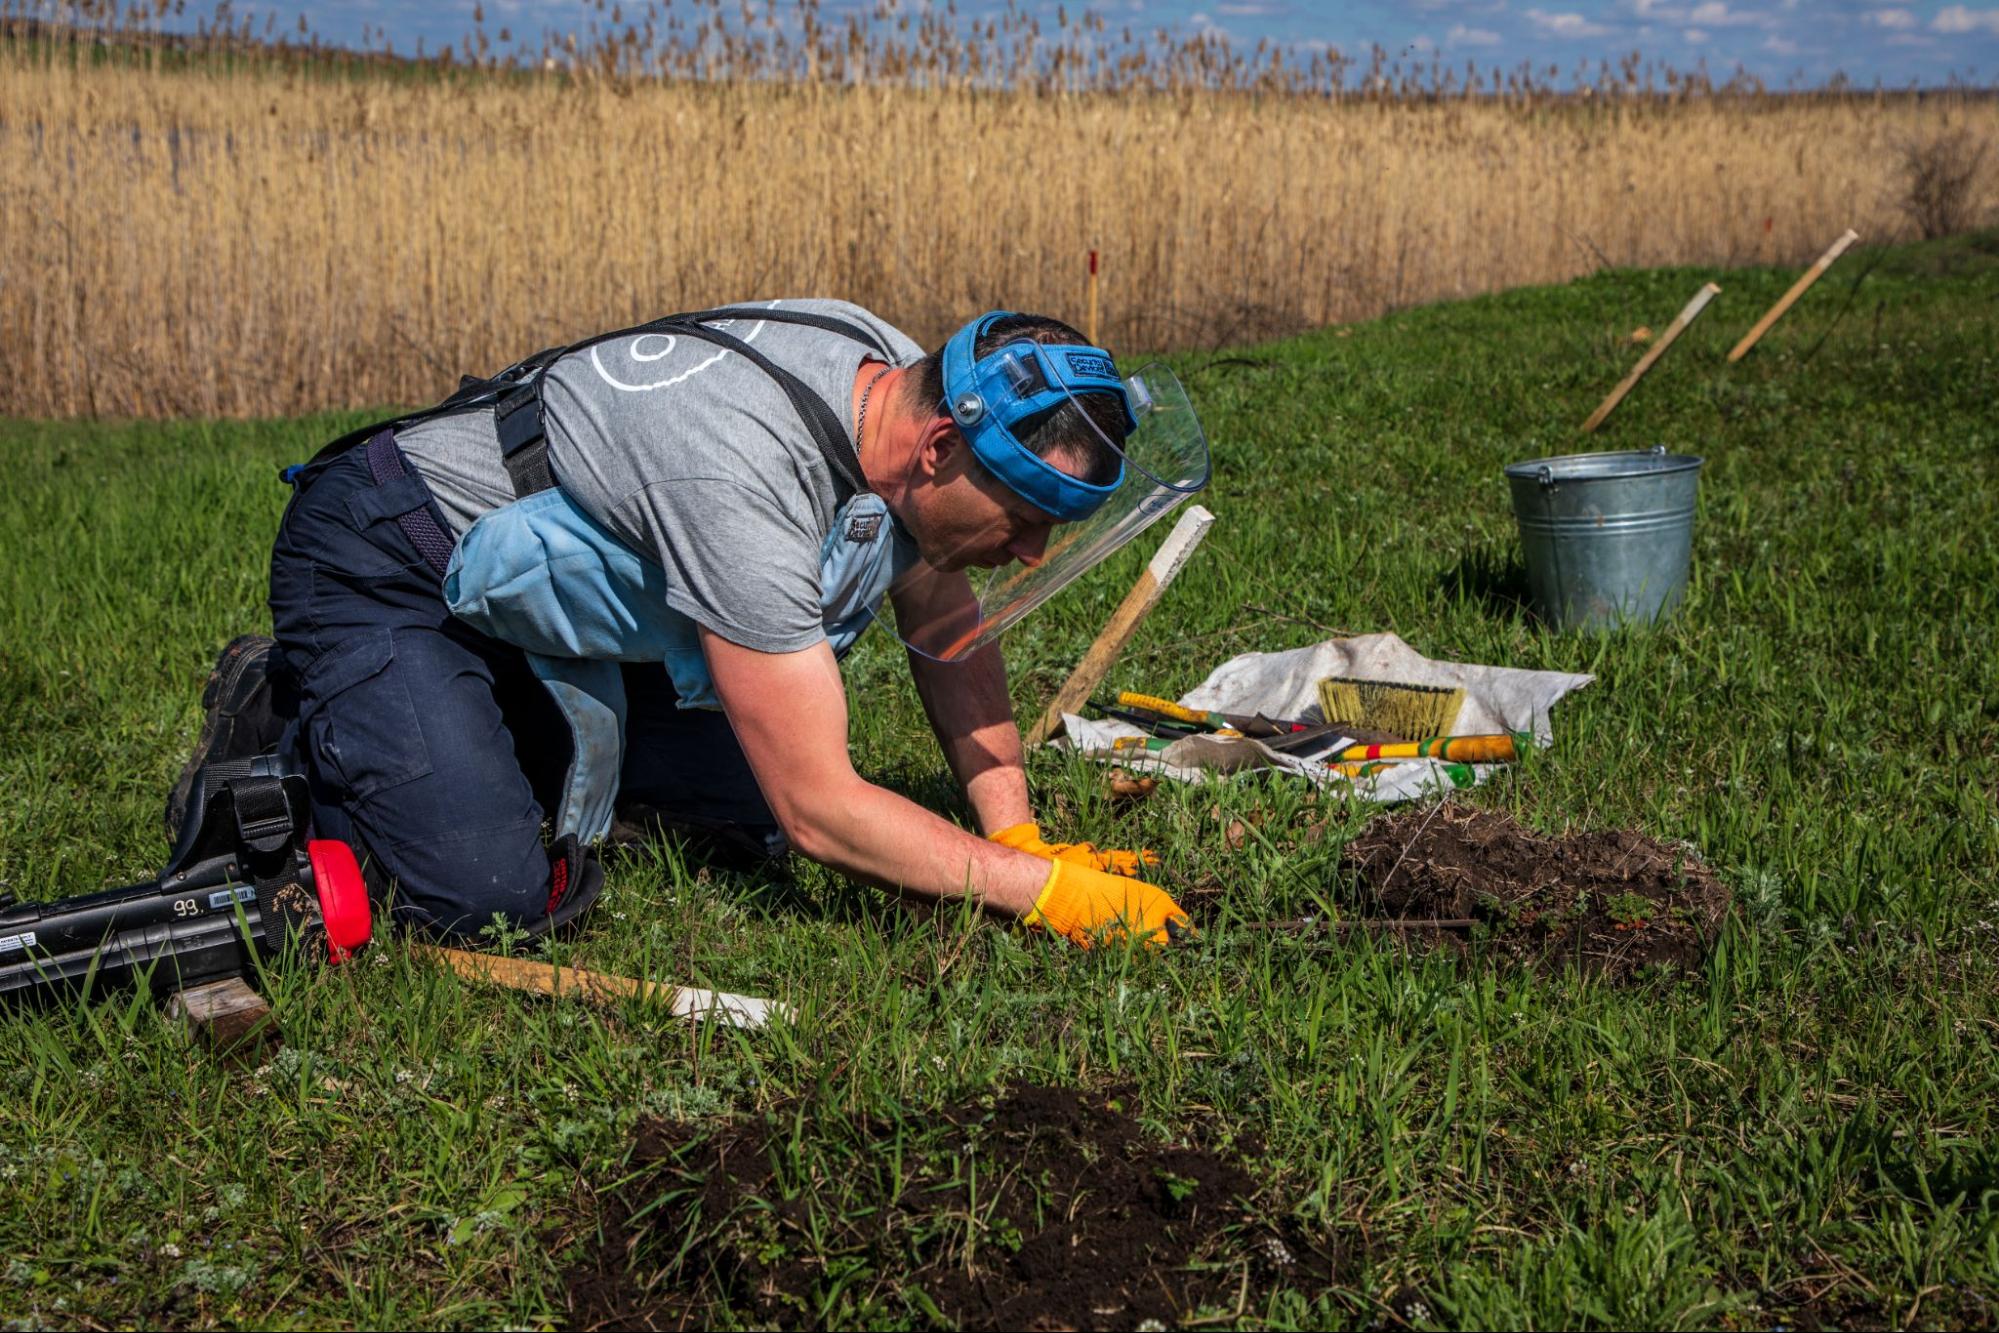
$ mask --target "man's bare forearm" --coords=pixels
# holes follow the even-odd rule
[[[977,837],[897,794],[857,779],[838,790],[813,790],[802,795],[788,824],[800,852],[849,876],[924,897],[943,898],[969,896],[988,907],[1021,916],[1027,912],[1046,883],[1048,862]]]
[[[1020,733],[1012,713],[1003,658],[996,647],[989,644],[961,662],[941,663],[910,653],[911,674],[951,771],[964,791],[985,834],[1031,820]]]
[[[768,654],[735,645],[704,628],[701,637],[718,693],[768,805],[798,852],[853,876],[930,897],[968,896],[995,908],[1022,915],[1033,906],[1050,873],[1047,861],[979,837],[894,793],[865,782],[853,771],[847,747],[847,708],[837,664],[825,642],[792,654]],[[992,777],[985,780],[988,808],[1004,811],[1004,803],[991,800]],[[1017,771],[1018,738],[1013,743]]]

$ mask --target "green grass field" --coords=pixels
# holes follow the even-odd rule
[[[1574,428],[1636,355],[1625,334],[1665,322],[1707,274],[1617,271],[1181,363],[1217,445],[1213,534],[1111,677],[1114,686],[1178,694],[1230,655],[1391,628],[1429,656],[1598,674],[1556,712],[1557,746],[1462,801],[1509,810],[1538,830],[1627,826],[1695,845],[1736,891],[1739,910],[1701,972],[1626,988],[1345,938],[1335,950],[1240,926],[1340,904],[1339,847],[1375,814],[1263,780],[1108,804],[1100,770],[1047,751],[1030,760],[1038,807],[1052,836],[1157,847],[1167,888],[1219,881],[1199,943],[1154,956],[1082,951],[957,913],[925,920],[803,862],[786,878],[712,873],[667,846],[620,868],[586,932],[561,953],[582,963],[785,999],[797,1024],[750,1035],[468,987],[386,940],[351,967],[267,976],[286,1044],[263,1068],[237,1070],[193,1052],[152,1002],[115,995],[84,1008],[0,1019],[0,1317],[7,1325],[542,1326],[571,1320],[566,1274],[596,1243],[600,1201],[621,1189],[634,1125],[646,1117],[718,1127],[772,1117],[795,1207],[767,1245],[825,1273],[790,1323],[925,1326],[887,1247],[853,1248],[835,1222],[867,1207],[855,1126],[892,1124],[920,1151],[940,1107],[1014,1084],[1118,1087],[1147,1136],[1234,1139],[1253,1155],[1264,1214],[1289,1220],[1343,1256],[1329,1289],[1257,1282],[1209,1325],[1708,1326],[1993,1326],[1999,1291],[1999,386],[1999,234],[1852,255],[1738,367],[1723,354],[1792,275],[1745,271],[1589,445]],[[227,637],[262,626],[267,549],[286,493],[272,471],[359,417],[275,423],[0,424],[0,889],[34,899],[146,878],[164,858],[160,805],[197,728],[199,681]],[[1691,595],[1658,632],[1563,638],[1527,618],[1501,465],[1523,457],[1660,442],[1706,456]],[[960,814],[897,654],[875,635],[847,666],[862,771]],[[1009,638],[1015,702],[1031,719],[1144,560],[1129,551]],[[1005,1255],[974,1208],[941,1244]],[[1256,834],[1232,849],[1222,831],[1254,814]]]

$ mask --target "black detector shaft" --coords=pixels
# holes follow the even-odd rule
[[[188,805],[189,814],[165,871],[152,881],[45,903],[0,902],[0,1003],[73,996],[82,991],[147,985],[158,995],[248,971],[255,957],[273,958],[292,941],[337,963],[367,942],[371,931],[368,898],[353,851],[343,842],[308,839],[306,781],[269,757],[212,766],[197,776]]]

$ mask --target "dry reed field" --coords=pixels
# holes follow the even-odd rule
[[[1926,96],[1785,94],[1707,86],[1585,94],[1444,79],[1329,92],[1322,78],[1272,78],[1198,43],[1175,70],[1073,62],[1063,78],[922,77],[909,56],[855,60],[864,38],[820,37],[845,65],[749,46],[693,69],[620,70],[615,40],[597,62],[394,64],[141,52],[22,36],[0,45],[0,304],[0,414],[28,416],[276,415],[335,405],[416,402],[545,345],[666,312],[763,295],[835,295],[860,301],[931,341],[975,310],[1001,304],[1081,318],[1087,251],[1102,252],[1103,337],[1116,349],[1212,345],[1621,264],[1801,262],[1850,224],[1872,240],[1908,233],[1909,164],[1925,145],[1947,143],[1971,158],[1999,137],[1999,102],[1965,91]],[[1970,222],[1991,211],[1971,185]]]

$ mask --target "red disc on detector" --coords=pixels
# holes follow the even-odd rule
[[[371,912],[365,884],[355,853],[345,842],[336,840],[311,840],[307,848],[327,938],[330,962],[338,964],[371,939]]]

